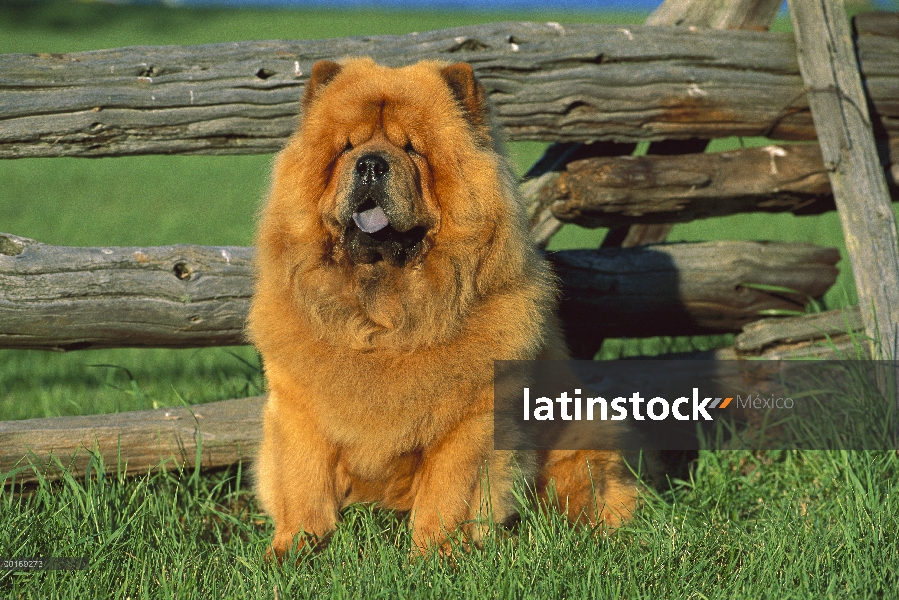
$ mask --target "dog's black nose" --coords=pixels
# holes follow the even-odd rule
[[[374,154],[368,154],[359,158],[355,167],[357,175],[366,183],[374,183],[379,181],[389,170],[389,165],[381,156]]]

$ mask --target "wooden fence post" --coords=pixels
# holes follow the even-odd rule
[[[841,221],[867,335],[873,340],[872,356],[876,358],[899,359],[899,250],[896,221],[876,148],[843,0],[789,0],[788,4],[795,33],[798,63],[808,96],[813,119]]]
[[[780,0],[665,0],[645,21],[646,25],[695,26],[719,29],[744,29],[764,31],[770,27],[781,5]]]

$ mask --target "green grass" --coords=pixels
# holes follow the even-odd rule
[[[0,53],[25,52],[71,52],[136,45],[196,44],[252,40],[291,39],[316,39],[351,36],[394,35],[452,27],[504,21],[532,21],[641,23],[647,14],[639,12],[579,12],[552,10],[536,11],[484,11],[474,12],[439,10],[402,11],[367,9],[346,10],[330,9],[277,9],[167,8],[159,5],[129,6],[94,2],[30,0],[5,0],[0,5]]]
[[[258,356],[252,347],[177,349],[134,349],[92,350],[63,354],[40,351],[0,351],[0,413],[3,419],[23,419],[38,416],[54,417],[128,411],[181,405],[183,400],[192,404],[263,394],[263,385]]]
[[[328,548],[280,568],[263,560],[273,526],[258,510],[241,468],[203,476],[189,472],[124,479],[95,465],[91,477],[68,477],[54,484],[43,481],[22,495],[0,491],[0,557],[59,556],[89,558],[88,571],[0,572],[0,593],[3,597],[192,598],[422,597],[427,598],[594,598],[614,597],[727,598],[892,598],[899,583],[895,542],[899,531],[899,457],[895,452],[702,452],[689,481],[675,481],[662,493],[649,492],[633,524],[608,537],[569,527],[556,514],[545,515],[524,504],[521,523],[509,529],[494,528],[481,551],[459,556],[455,565],[437,559],[409,561],[410,539],[403,520],[361,504],[348,509]]]

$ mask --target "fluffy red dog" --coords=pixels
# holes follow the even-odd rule
[[[280,557],[303,532],[307,541],[323,538],[337,526],[342,508],[360,500],[409,513],[415,543],[422,552],[445,545],[462,523],[465,537],[477,541],[481,529],[471,526],[489,511],[498,522],[514,514],[513,480],[522,474],[543,490],[553,480],[562,506],[571,519],[616,525],[633,512],[638,486],[618,453],[557,451],[540,454],[493,450],[493,359],[566,358],[555,312],[556,287],[550,268],[528,241],[528,227],[515,180],[493,137],[485,94],[469,65],[424,62],[398,69],[383,68],[367,58],[315,64],[304,95],[302,125],[276,160],[271,193],[258,230],[257,282],[248,331],[264,360],[269,389],[257,475],[258,498],[276,523],[272,549]]]

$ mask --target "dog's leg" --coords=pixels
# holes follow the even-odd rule
[[[513,493],[515,480],[532,481],[536,470],[536,456],[534,452],[518,452],[506,450],[493,451],[481,471],[479,483],[469,505],[473,508],[469,517],[470,522],[463,529],[467,538],[479,548],[491,524],[501,524],[517,513],[517,503]]]
[[[637,480],[631,472],[621,453],[616,451],[553,450],[546,453],[537,484],[538,493],[541,501],[558,508],[574,523],[582,522],[613,528],[630,519],[637,505],[639,488]]]
[[[272,550],[279,558],[291,548],[295,536],[301,532],[312,538],[299,541],[299,546],[322,539],[335,529],[339,516],[339,507],[335,487],[336,452],[315,427],[313,420],[304,418],[302,411],[293,403],[288,410],[280,410],[280,403],[285,400],[273,390],[269,396],[264,415],[264,435],[256,466],[257,493],[263,508],[276,521]]]
[[[512,477],[509,457],[497,456],[493,449],[493,411],[478,414],[457,426],[438,443],[429,449],[422,463],[419,482],[410,517],[414,542],[421,553],[425,554],[436,547],[445,555],[451,552],[450,536],[463,524],[469,525],[485,515],[481,515],[484,493],[480,490],[486,465],[490,478],[490,497],[494,514],[507,516]]]

